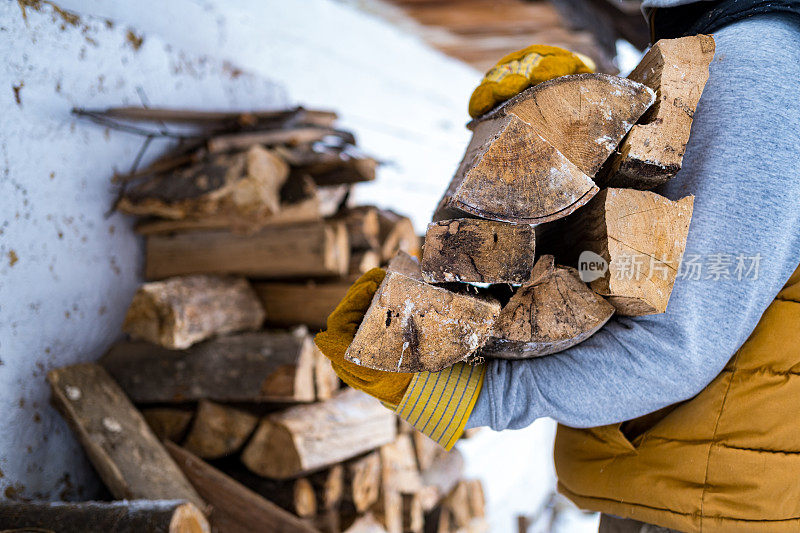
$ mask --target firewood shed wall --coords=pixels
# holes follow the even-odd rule
[[[126,104],[213,109],[253,109],[302,104],[338,111],[342,126],[355,131],[365,151],[391,164],[381,170],[378,183],[360,187],[359,200],[410,212],[421,233],[469,138],[463,126],[469,89],[477,81],[479,73],[428,48],[417,39],[369,15],[332,0],[293,2],[155,1],[124,2],[65,0],[57,3],[66,13],[42,2],[23,9],[15,2],[0,2],[0,306],[0,431],[0,498],[84,499],[98,496],[99,484],[71,432],[50,405],[44,376],[50,368],[97,359],[118,336],[124,313],[142,274],[142,243],[131,231],[132,221],[118,214],[106,216],[115,194],[108,181],[114,171],[128,171],[144,139],[79,121],[69,114],[72,107],[96,108]],[[156,141],[145,157],[144,164],[165,146]]]

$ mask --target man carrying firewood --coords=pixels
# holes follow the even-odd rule
[[[694,119],[680,173],[656,191],[673,200],[692,193],[696,199],[684,258],[706,268],[678,278],[666,313],[632,318],[617,316],[584,343],[550,356],[516,361],[494,360],[478,365],[459,363],[441,372],[391,373],[364,368],[344,360],[344,355],[385,272],[375,269],[358,280],[328,320],[328,329],[316,341],[345,382],[373,395],[446,448],[452,446],[465,427],[489,426],[495,430],[523,428],[542,416],[560,421],[554,453],[561,492],[583,508],[602,512],[600,532],[693,531],[800,531],[800,435],[795,422],[800,404],[800,268],[800,151],[800,23],[798,2],[644,0],[654,40],[713,32],[717,50]],[[478,116],[532,84],[562,75],[591,71],[580,56],[548,47],[531,47],[503,59],[486,77],[470,101],[470,113]]]

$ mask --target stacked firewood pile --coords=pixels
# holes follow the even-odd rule
[[[715,46],[711,36],[701,35],[657,42],[627,79],[598,73],[564,76],[533,86],[469,124],[473,138],[426,231],[422,261],[391,266],[345,357],[361,366],[395,372],[439,371],[455,363],[490,358],[518,359],[550,355],[576,345],[600,330],[613,314],[639,316],[665,312],[682,260],[693,209],[692,195],[674,201],[649,190],[670,180],[680,169],[695,110],[706,81]]]
[[[60,531],[288,531],[417,533],[485,530],[481,482],[463,480],[463,460],[458,451],[447,452],[408,426],[373,398],[342,385],[328,362],[312,340],[355,277],[401,252],[418,253],[419,241],[408,217],[369,206],[351,206],[348,197],[353,184],[374,179],[376,162],[357,151],[352,134],[335,128],[333,113],[300,109],[283,112],[235,114],[115,108],[91,117],[190,124],[201,129],[147,168],[115,179],[124,184],[115,206],[119,211],[141,217],[136,228],[146,239],[145,273],[149,280],[136,291],[122,327],[129,339],[114,345],[98,363],[78,364],[49,372],[54,404],[68,421],[112,496],[121,501],[48,505],[6,502],[0,506],[0,527],[35,527]]]

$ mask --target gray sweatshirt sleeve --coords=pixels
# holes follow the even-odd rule
[[[713,380],[752,331],[761,315],[800,261],[800,19],[787,15],[763,15],[737,22],[715,33],[717,45],[710,76],[696,112],[682,170],[659,192],[673,200],[689,194],[695,195],[694,213],[684,257],[684,268],[690,259],[701,265],[700,279],[695,280],[698,271],[685,269],[676,282],[666,314],[632,318],[615,317],[602,330],[583,343],[558,354],[530,360],[489,362],[483,388],[467,427],[489,426],[496,430],[522,428],[545,415],[572,427],[588,427],[625,421],[694,396]]]

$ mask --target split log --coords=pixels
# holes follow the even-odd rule
[[[244,223],[257,223],[279,211],[280,203],[280,191],[289,174],[289,166],[276,154],[259,146],[253,146],[247,152],[213,157],[194,165],[168,173],[159,173],[145,179],[143,183],[127,190],[117,203],[116,209],[127,214],[141,216],[155,216],[170,219],[197,219],[207,216],[227,218]]]
[[[464,460],[462,455],[458,450],[454,449],[443,454],[436,459],[429,468],[421,472],[422,479],[422,483],[425,488],[423,492],[425,496],[423,500],[423,509],[428,511],[434,508],[447,494],[451,492],[463,475],[464,469]]]
[[[462,480],[458,482],[451,492],[445,498],[442,505],[450,511],[454,524],[456,528],[465,528],[469,526],[472,517],[470,512],[468,488],[466,482]]]
[[[321,186],[356,183],[375,180],[376,172],[379,163],[375,159],[366,157],[352,146],[318,146],[301,145],[296,147],[279,147],[278,151],[297,171],[309,175]]]
[[[210,340],[182,351],[171,351],[143,342],[118,343],[99,362],[118,382],[134,402],[143,404],[154,403],[178,403],[205,399],[223,402],[314,402],[314,362],[317,351],[312,339],[304,330],[293,332],[267,332],[249,333]]]
[[[410,435],[399,435],[394,441],[380,448],[382,486],[382,490],[393,490],[406,493],[416,493],[423,487],[423,481],[417,466],[416,456]]]
[[[393,440],[397,432],[393,413],[369,396],[353,389],[347,389],[338,393],[330,400],[306,406],[297,406],[264,418],[242,454],[242,461],[252,471],[263,476],[282,479],[293,477],[324,468],[368,451]]]
[[[500,283],[521,284],[529,280],[534,262],[534,252],[535,234],[532,226],[477,219],[451,219],[432,223],[428,226],[423,250],[422,271],[425,281],[432,283],[455,282]]]
[[[230,458],[216,462],[215,466],[232,478],[257,494],[284,509],[302,518],[312,518],[317,516],[320,502],[313,486],[308,478],[303,477],[291,480],[284,480],[268,479],[253,473],[243,466],[239,458]]]
[[[417,258],[408,254],[407,252],[400,251],[390,260],[385,271],[398,273],[419,281],[423,281],[421,266]],[[409,429],[414,426],[408,425]]]
[[[175,442],[181,442],[188,429],[194,414],[192,410],[183,408],[163,407],[155,407],[141,410],[142,415],[159,440],[169,440]]]
[[[373,250],[357,250],[352,253],[350,261],[350,269],[349,276],[356,278],[374,268],[378,268],[381,263],[381,257],[379,253]]]
[[[420,240],[416,232],[410,219],[389,210],[382,209],[377,211],[379,222],[380,232],[379,237],[381,258],[383,262],[388,261],[401,251],[415,256],[419,256],[420,248]]]
[[[581,74],[557,78],[538,84],[506,102],[493,111],[469,123],[474,135],[462,161],[434,216],[434,221],[457,217],[459,211],[485,218],[511,222],[538,223],[563,217],[586,203],[598,190],[591,179],[632,126],[654,101],[653,91],[638,82],[602,74]]]
[[[327,318],[344,297],[347,291],[352,284],[352,280],[344,281],[294,283],[278,282],[262,282],[252,284],[266,311],[267,315],[266,324],[275,327],[285,327],[304,324],[313,330],[325,329]]]
[[[400,492],[392,490],[381,490],[378,500],[371,510],[371,512],[384,529],[389,533],[403,533],[402,497]]]
[[[343,465],[337,464],[328,469],[310,474],[307,477],[299,479],[306,479],[313,489],[320,508],[326,510],[337,510],[344,497],[345,485],[345,469]]]
[[[631,130],[609,163],[607,173],[599,182],[602,186],[643,189],[651,189],[669,180],[680,170],[695,110],[709,75],[709,66],[715,52],[715,42],[711,35],[695,35],[681,38],[659,40],[647,53],[628,78],[645,85],[657,92],[657,99],[653,106]]]
[[[99,532],[132,533],[209,533],[211,529],[207,520],[195,505],[187,501],[175,500],[135,500],[131,501],[97,502],[34,502],[0,501],[0,530],[8,532],[41,532],[76,533]]]
[[[460,294],[419,281],[399,273],[390,271],[380,286],[345,356],[347,360],[366,367],[381,370],[399,372],[438,371],[470,356],[486,342],[492,325],[500,310],[498,303],[467,294]]]
[[[346,225],[349,236],[350,243],[352,250],[361,250],[366,249],[373,250],[379,248],[380,226],[377,208],[370,206],[360,206],[358,207],[346,209],[336,215],[335,219],[343,221]]]
[[[362,513],[368,510],[377,500],[380,492],[381,478],[381,460],[379,452],[375,451],[368,454],[363,457],[349,461],[345,466],[345,482],[344,501],[352,503],[357,513]]]
[[[122,390],[102,368],[95,364],[78,364],[49,371],[47,376],[55,406],[62,414],[75,433],[100,477],[113,496],[118,499],[181,499],[192,503],[202,510],[206,508],[205,504],[166,452],[141,415],[127,398]]]
[[[423,472],[431,468],[436,460],[441,456],[447,452],[435,441],[417,430],[413,430],[411,436],[414,446],[415,455],[417,459],[417,465],[419,470]]]
[[[183,349],[210,337],[238,331],[259,329],[264,320],[265,312],[257,296],[247,280],[239,278],[199,275],[194,275],[143,284],[137,291],[127,312],[122,329],[134,339],[141,339],[171,349]]]
[[[250,533],[255,531],[316,533],[315,529],[291,514],[253,492],[223,473],[209,465],[182,448],[170,442],[165,442],[167,449],[194,486],[213,508],[209,518],[214,530],[229,533]]]
[[[386,531],[372,513],[367,513],[358,517],[342,532],[344,533],[387,533]]]
[[[422,533],[424,525],[423,511],[420,501],[419,493],[409,493],[401,492],[401,506],[402,528],[403,533]]]
[[[501,311],[494,325],[491,339],[481,350],[481,355],[493,358],[518,359],[542,356],[565,350],[587,339],[605,325],[614,313],[614,307],[591,289],[581,280],[578,271],[573,268],[554,265],[553,255],[544,255],[537,261],[531,282],[518,289]]]
[[[485,495],[482,482],[478,479],[465,480],[467,491],[467,496],[469,504],[470,514],[472,518],[480,518],[485,517]]]
[[[214,459],[229,455],[239,450],[253,431],[258,421],[258,417],[245,411],[205,400],[200,400],[194,420],[183,444],[185,449],[203,459]]]
[[[348,273],[350,249],[346,228],[343,223],[319,222],[267,228],[252,235],[241,235],[226,231],[201,231],[170,235],[151,235],[147,237],[146,254],[146,275],[150,280],[179,275],[202,273],[216,273],[239,274],[257,278],[290,278],[340,276]]]
[[[575,255],[583,251],[592,251],[605,261],[605,270],[598,273],[598,277],[590,281],[590,287],[597,293],[606,297],[619,314],[636,316],[665,312],[684,251],[693,208],[693,195],[674,202],[653,192],[610,188],[601,192],[583,209],[566,222],[560,240],[569,241],[572,251],[568,256],[571,264],[578,264],[579,260],[589,261],[586,256],[575,259]]]

